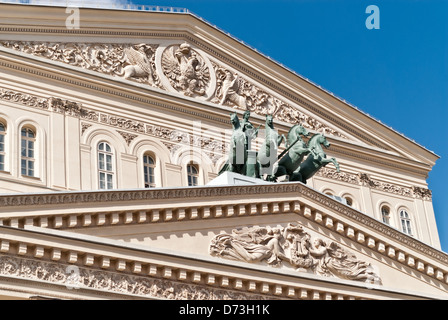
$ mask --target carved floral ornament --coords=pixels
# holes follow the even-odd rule
[[[342,133],[326,125],[320,121],[261,88],[243,76],[213,60],[200,50],[185,42],[167,45],[143,43],[135,44],[61,43],[9,41],[1,41],[0,45],[18,51],[101,73],[169,91],[227,106],[243,110],[249,110],[263,117],[268,114],[281,121],[292,124],[300,123],[308,129],[325,134],[347,139]]]
[[[286,266],[291,267],[301,272],[308,272],[327,277],[335,277],[350,280],[362,281],[368,283],[381,284],[381,280],[378,274],[370,264],[357,258],[354,254],[346,250],[336,242],[324,240],[320,238],[312,238],[309,232],[299,223],[290,223],[285,227],[260,227],[256,226],[233,230],[231,234],[225,233],[215,236],[210,243],[210,254],[228,259],[252,263],[260,263],[264,262],[273,267],[281,267]]]

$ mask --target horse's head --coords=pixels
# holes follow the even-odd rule
[[[328,141],[325,136],[321,135],[320,136],[320,143],[326,148],[330,147],[330,143]]]
[[[325,148],[329,148],[330,144],[324,135],[323,135],[319,133],[315,133],[310,139],[308,143],[309,146],[313,153],[325,157],[325,154],[321,146],[322,144]]]
[[[309,131],[301,125],[298,125],[297,128],[297,133],[298,135],[309,136]]]
[[[317,133],[310,139],[313,140],[314,140],[316,144],[320,144],[327,148],[330,146],[330,141],[329,143],[326,137],[321,133]]]

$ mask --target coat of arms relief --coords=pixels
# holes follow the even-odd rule
[[[213,256],[250,263],[265,263],[269,266],[276,267],[289,267],[301,272],[306,272],[328,277],[335,277],[348,280],[354,280],[372,284],[381,284],[381,279],[373,266],[369,263],[357,258],[354,254],[333,241],[325,240],[319,237],[313,237],[306,230],[301,223],[290,223],[285,227],[267,227],[252,226],[217,235],[210,241],[209,253]]]
[[[135,44],[123,43],[104,44],[100,43],[68,43],[17,41],[0,41],[1,46],[35,56],[44,58],[127,80],[167,91],[229,107],[233,109],[248,110],[263,117],[270,114],[278,120],[293,124],[301,123],[306,128],[314,131],[347,139],[342,133],[307,114],[295,106],[291,105],[243,75],[228,67],[199,49],[186,42],[154,43],[139,43]]]
[[[187,96],[206,96],[206,90],[210,84],[210,71],[202,56],[187,43],[183,43],[181,44],[167,47],[162,54],[161,64],[163,73],[169,80],[171,87]]]

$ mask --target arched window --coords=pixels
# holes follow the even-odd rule
[[[345,196],[344,198],[346,202],[347,205],[352,206],[353,206],[353,201],[351,197]]]
[[[21,131],[21,172],[22,176],[26,176],[33,177],[35,176],[35,163],[36,161],[35,156],[35,152],[36,134],[34,130],[28,127],[23,127]]]
[[[381,214],[382,222],[389,225],[390,223],[390,208],[388,206],[384,205],[381,208]]]
[[[112,149],[108,143],[104,142],[100,142],[98,145],[98,161],[99,183],[99,189],[113,189],[114,185],[113,153]]]
[[[155,161],[151,155],[147,154],[146,153],[143,157],[144,180],[144,184],[145,188],[152,188],[156,187],[155,178],[155,169],[156,165]]]
[[[5,146],[5,142],[6,128],[4,124],[0,122],[0,171],[5,171],[5,153],[6,151]]]
[[[197,165],[191,163],[187,165],[188,187],[189,186],[196,186],[198,185],[199,171]]]
[[[405,209],[401,209],[399,213],[400,214],[400,218],[402,229],[403,232],[409,235],[412,235],[411,222],[411,221],[410,217],[408,213]]]

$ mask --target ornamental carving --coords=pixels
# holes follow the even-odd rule
[[[5,47],[20,51],[29,54],[42,57],[85,69],[94,71],[113,76],[116,76],[159,87],[159,80],[155,68],[154,60],[155,52],[158,46],[153,44],[94,44],[62,43],[54,43],[24,42],[18,41],[14,42],[4,41],[0,43]]]
[[[327,168],[323,168],[317,172],[315,176],[319,176],[327,178],[345,182],[357,185],[359,185],[359,180],[358,175],[340,171],[339,173],[338,171],[331,169]]]
[[[163,73],[168,79],[172,87],[179,92],[189,97],[200,96],[204,96],[210,83],[210,71],[204,59],[197,51],[193,50],[188,43],[182,43],[184,44],[170,46],[166,48],[162,54],[161,63]]]
[[[117,131],[125,140],[128,146],[130,145],[130,143],[139,135],[132,134],[130,133],[117,130]]]
[[[5,47],[29,54],[46,58],[55,61],[117,77],[180,93],[190,97],[203,97],[215,103],[245,110],[250,110],[262,116],[269,114],[273,115],[275,119],[292,124],[301,124],[306,128],[327,135],[331,135],[347,139],[342,133],[328,126],[262,89],[250,81],[224,67],[209,61],[206,55],[193,48],[187,43],[172,45],[165,48],[155,44],[142,43],[138,44],[94,44],[6,41],[0,42]]]
[[[55,283],[64,285],[69,289],[86,288],[122,294],[129,294],[152,298],[170,299],[181,300],[185,299],[192,300],[245,300],[252,299],[256,300],[269,299],[269,296],[240,292],[218,288],[201,285],[197,285],[162,279],[97,270],[75,267],[78,272],[74,275],[69,269],[74,265],[66,265],[48,262],[25,259],[4,255],[0,257],[0,276],[19,278],[30,280],[37,280],[49,283]]]
[[[2,100],[9,101],[36,108],[47,110],[49,107],[49,99],[30,95],[6,89],[0,88],[0,99]]]
[[[252,111],[259,115],[264,116],[271,114],[275,119],[292,124],[299,124],[308,129],[327,135],[327,134],[347,139],[343,134],[326,125],[312,117],[303,113],[296,108],[267,92],[235,73],[215,63],[213,63],[217,79],[215,95],[211,102],[239,109]]]
[[[415,197],[414,190],[417,187],[404,187],[388,183],[383,182],[373,179],[371,179],[368,175],[364,173],[359,173],[359,180],[361,185],[374,189],[389,193],[391,193],[408,197]]]
[[[357,185],[361,185],[373,189],[385,192],[418,199],[428,200],[432,200],[432,194],[431,190],[414,186],[410,187],[406,187],[400,186],[393,184],[380,181],[370,178],[368,174],[365,173],[353,174],[345,172],[338,172],[335,170],[328,168],[323,168],[315,174],[317,175],[326,178],[345,182]]]
[[[412,191],[415,197],[420,199],[427,200],[431,200],[432,198],[432,190],[422,188],[414,186],[412,188]]]
[[[299,222],[289,224],[285,227],[248,227],[238,230],[232,230],[231,234],[226,233],[215,236],[210,243],[210,254],[228,259],[253,263],[264,262],[273,267],[288,265],[302,272],[311,272],[322,276],[333,277],[370,283],[381,284],[381,279],[370,264],[359,259],[353,254],[335,242],[312,237]]]

